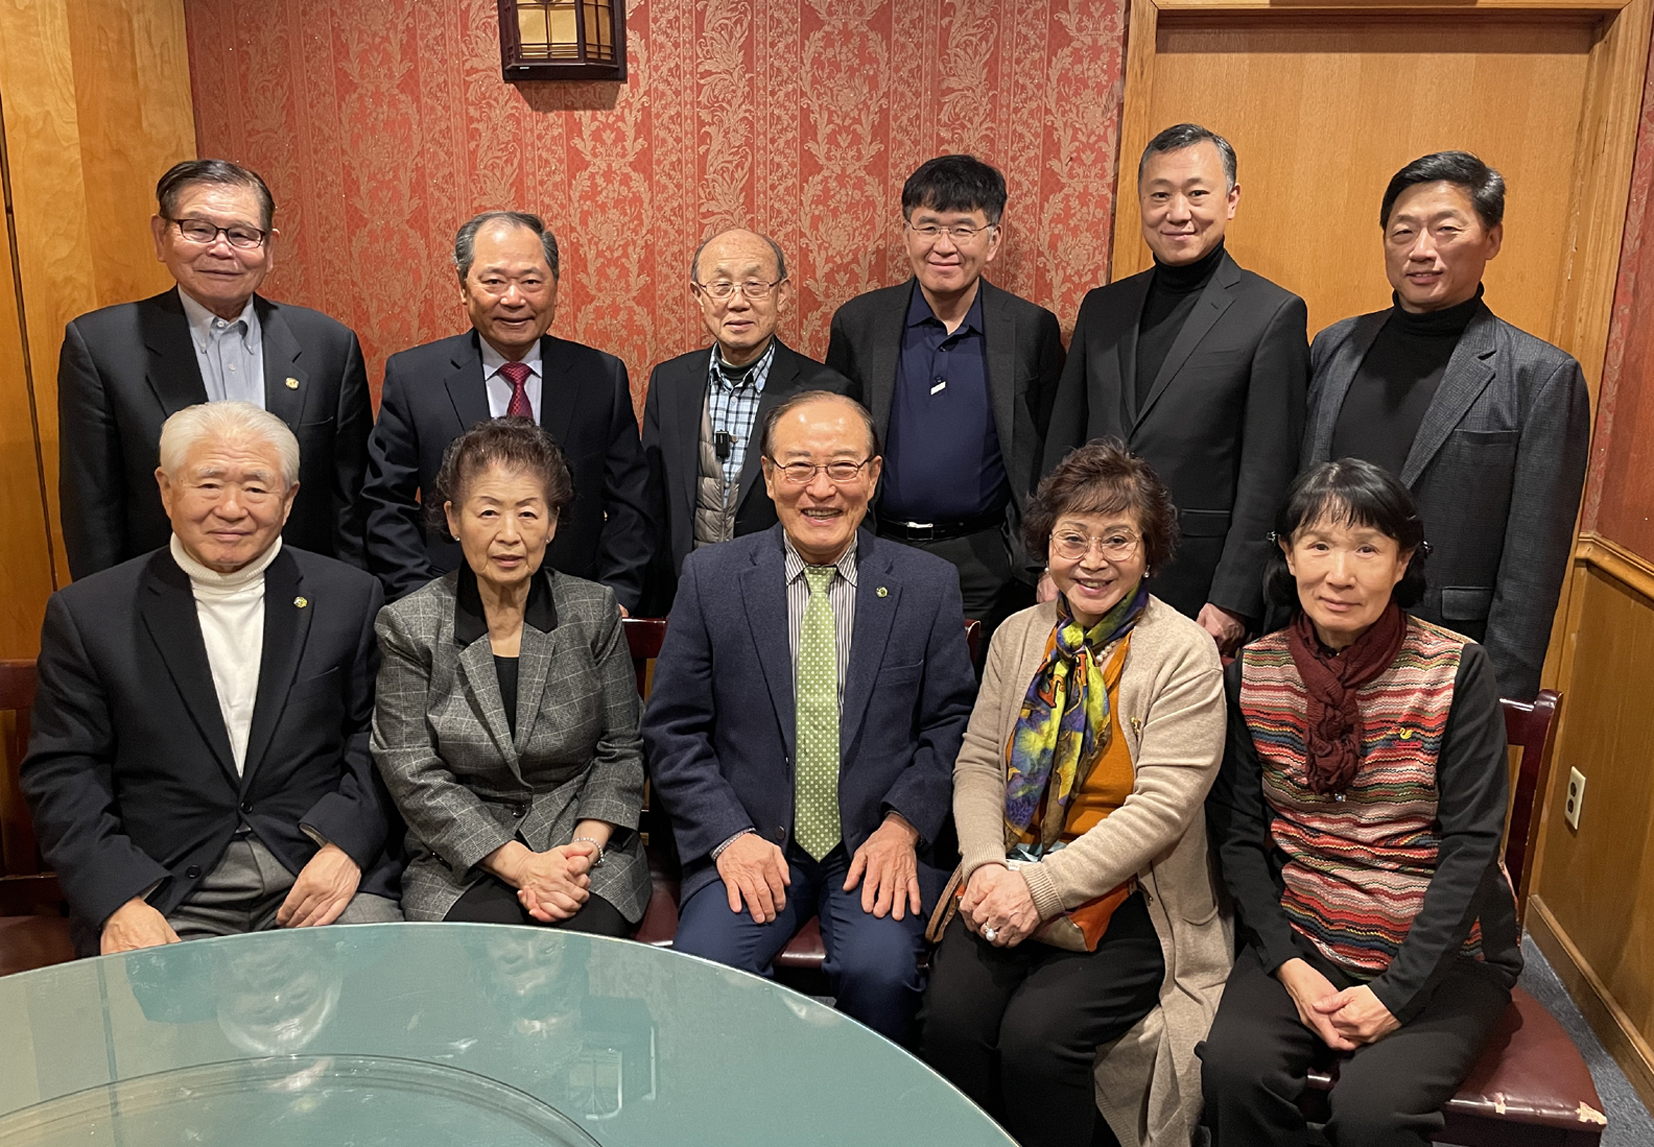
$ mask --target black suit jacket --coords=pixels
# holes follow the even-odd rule
[[[645,609],[652,616],[664,616],[669,612],[684,558],[694,549],[693,523],[700,473],[700,428],[706,399],[712,348],[684,354],[655,366],[649,380],[642,431],[643,450],[647,459],[656,538]],[[766,415],[784,399],[805,391],[825,390],[844,394],[852,385],[843,375],[791,349],[776,339],[774,356],[765,383],[739,481],[735,527],[737,537],[757,532],[777,524],[776,512],[762,480],[760,438]]]
[[[1271,529],[1288,485],[1295,475],[1304,422],[1308,371],[1307,308],[1303,300],[1260,276],[1244,270],[1226,253],[1172,346],[1141,408],[1136,397],[1136,345],[1152,270],[1094,289],[1083,300],[1047,436],[1044,470],[1048,473],[1072,449],[1096,437],[1116,437],[1151,465],[1168,488],[1178,509],[1182,538],[1177,555],[1167,569],[1152,571],[1154,593],[1191,618],[1208,602],[1257,621],[1264,615],[1262,576]]]
[[[167,544],[171,531],[155,482],[161,426],[172,413],[208,400],[183,307],[174,288],[147,300],[108,307],[80,316],[67,325],[58,371],[61,518],[71,576],[81,578]],[[286,422],[299,440],[301,486],[282,536],[288,544],[364,565],[360,494],[373,418],[361,349],[353,331],[321,313],[255,296],[254,304],[261,328],[266,409]]]
[[[609,585],[627,611],[638,608],[652,544],[648,510],[648,479],[625,366],[618,358],[584,345],[543,335],[541,423],[565,452],[573,479],[574,501],[563,513],[545,559],[558,571]],[[490,416],[478,335],[473,331],[402,351],[388,359],[379,417],[369,443],[369,471],[365,491],[368,568],[382,580],[388,598],[395,601],[459,566],[460,546],[427,526],[423,508],[437,503],[435,482],[445,448],[459,435]]]
[[[245,824],[295,874],[319,848],[301,825],[337,845],[362,867],[361,891],[396,898],[399,866],[386,857],[388,800],[372,765],[368,744],[378,657],[373,622],[384,597],[373,577],[334,560],[285,546],[265,572],[265,618],[259,683],[243,771],[237,776],[188,578],[165,547],[74,583],[50,597],[43,629],[31,737],[20,778],[45,858],[57,873],[73,914],[94,933],[114,910],[159,881],[148,901],[164,914],[177,906],[221,857],[236,829]]]
[[[1528,701],[1537,693],[1553,620],[1566,571],[1587,463],[1590,431],[1590,399],[1579,364],[1564,351],[1497,318],[1485,305],[1479,307],[1456,347],[1412,443],[1400,477],[1414,494],[1432,550],[1426,563],[1427,593],[1410,613],[1462,633],[1487,647],[1503,697]],[[1361,363],[1392,311],[1386,310],[1337,322],[1316,336],[1312,356],[1314,371],[1303,465],[1327,460],[1340,409]]]
[[[1024,570],[1030,564],[1020,537],[1024,502],[1038,482],[1050,407],[1063,371],[1064,356],[1058,320],[1051,312],[982,280],[980,284],[985,330],[988,387],[998,439],[1012,495],[1006,511],[1005,535],[1017,570]],[[909,303],[918,281],[867,292],[843,304],[832,318],[827,365],[853,381],[852,395],[870,409],[882,440],[887,435]]]

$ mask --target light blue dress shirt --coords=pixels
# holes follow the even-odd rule
[[[188,320],[191,340],[209,401],[245,401],[265,409],[265,386],[262,351],[262,331],[251,298],[237,319],[225,320],[205,308],[180,287],[178,293]]]

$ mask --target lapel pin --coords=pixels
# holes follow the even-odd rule
[[[296,596],[293,602],[294,606],[300,609],[305,608],[308,604],[308,599],[302,595],[300,596]]]
[[[288,389],[295,390],[299,388],[299,381],[293,377],[289,377],[285,379],[285,384]]]
[[[876,589],[876,595],[881,598],[887,597],[889,592],[886,587],[881,586]]]

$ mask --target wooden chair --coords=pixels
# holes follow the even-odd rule
[[[1602,1104],[1582,1056],[1557,1020],[1524,990],[1515,988],[1509,1009],[1465,1083],[1443,1109],[1447,1124],[1436,1141],[1467,1147],[1595,1147],[1606,1125]],[[1518,898],[1518,922],[1523,917],[1531,875],[1527,864],[1539,832],[1539,804],[1547,789],[1560,695],[1546,690],[1531,703],[1503,701],[1508,744],[1519,753],[1503,860]],[[1302,1106],[1312,1120],[1323,1121],[1328,1117],[1326,1094],[1336,1082],[1336,1063],[1331,1071],[1312,1072]]]
[[[0,753],[4,758],[4,769],[0,776],[0,975],[52,965],[75,958],[62,897],[56,877],[44,869],[19,783],[19,767],[27,747],[30,709],[35,695],[35,663],[31,660],[0,660]]]

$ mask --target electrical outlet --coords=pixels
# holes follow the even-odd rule
[[[1565,818],[1569,825],[1577,831],[1579,827],[1579,821],[1586,783],[1586,777],[1576,768],[1570,768],[1569,779],[1564,812]]]

